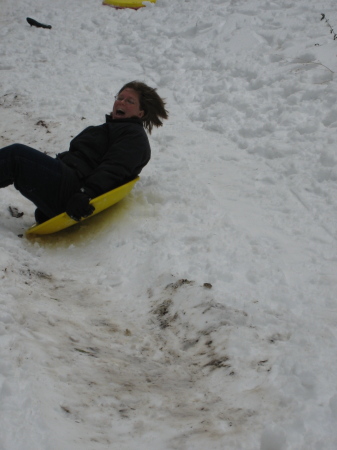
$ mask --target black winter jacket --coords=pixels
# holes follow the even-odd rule
[[[93,198],[117,187],[135,178],[149,161],[151,156],[151,151],[149,142],[141,120],[137,118],[119,119],[113,119],[107,115],[105,124],[88,127],[71,141],[69,150],[56,156],[66,165],[75,171],[84,190]]]

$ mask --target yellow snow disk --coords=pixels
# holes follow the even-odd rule
[[[145,1],[149,1],[155,4],[156,0],[104,0],[102,5],[107,5],[112,6],[116,8],[131,8],[136,9],[146,6],[143,4]]]
[[[95,208],[94,212],[87,218],[81,219],[81,222],[95,215],[123,199],[126,195],[130,193],[135,184],[139,180],[139,176],[133,180],[93,199],[90,202]],[[64,212],[40,224],[36,224],[32,226],[26,231],[26,235],[38,235],[51,234],[79,223],[72,219]]]

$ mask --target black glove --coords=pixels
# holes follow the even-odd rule
[[[83,191],[75,193],[68,201],[66,208],[66,212],[73,220],[78,221],[82,218],[85,218],[91,215],[95,209],[89,202],[91,200],[88,194]]]

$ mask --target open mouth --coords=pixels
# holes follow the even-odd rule
[[[125,115],[125,111],[121,110],[122,109],[117,109],[116,111],[116,115],[120,116],[124,116]]]

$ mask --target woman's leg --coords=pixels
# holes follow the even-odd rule
[[[61,192],[63,171],[61,161],[53,158],[41,152],[27,146],[20,144],[14,144],[0,150],[0,187],[4,187],[14,183],[15,188],[19,190],[21,194],[30,200],[48,217],[52,217],[60,213],[64,210],[64,194],[61,202]]]
[[[35,216],[35,220],[37,224],[41,224],[45,222],[51,218],[47,216],[40,210],[42,209],[36,208],[34,215]]]

